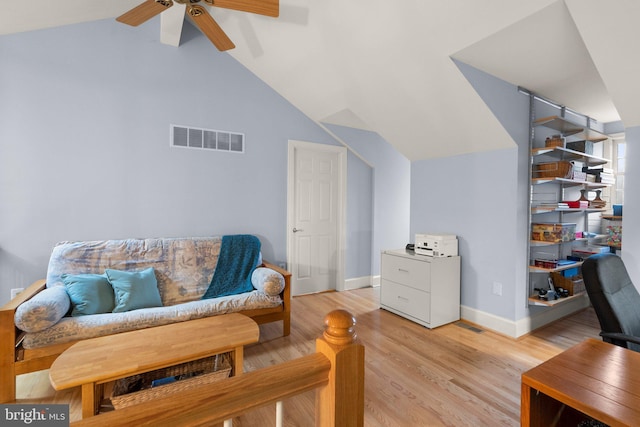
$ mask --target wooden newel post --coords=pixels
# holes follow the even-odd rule
[[[335,310],[325,316],[326,329],[322,337],[316,340],[316,352],[321,353],[327,357],[331,363],[331,368],[328,385],[317,391],[316,406],[316,426],[327,427],[362,427],[364,423],[364,346],[357,343],[354,327],[356,323],[355,317],[345,310]]]

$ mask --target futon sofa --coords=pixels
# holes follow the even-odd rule
[[[59,354],[76,342],[90,338],[233,312],[243,313],[260,324],[282,320],[284,337],[290,333],[290,272],[262,260],[259,241],[256,236],[239,235],[218,237],[133,239],[58,243],[53,249],[49,262],[46,279],[37,281],[0,309],[0,365],[2,373],[0,403],[15,401],[15,376],[21,374],[49,368]]]

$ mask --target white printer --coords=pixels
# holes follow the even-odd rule
[[[415,245],[414,250],[416,254],[438,257],[458,256],[458,241],[456,235],[448,234],[415,234]]]

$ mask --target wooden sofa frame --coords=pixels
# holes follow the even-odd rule
[[[34,296],[39,292],[46,288],[46,281],[42,279],[35,282],[0,309],[0,404],[14,402],[16,398],[16,376],[49,368],[55,359],[65,350],[77,341],[59,344],[33,349],[26,349],[22,347],[22,340],[25,333],[15,326],[14,317],[17,307]],[[291,292],[291,273],[277,266],[265,262],[261,266],[270,268],[282,274],[285,281],[285,288],[280,295],[283,302],[282,306],[271,308],[248,310],[238,312],[250,317],[259,324],[263,324],[283,320],[283,336],[288,336],[290,332]]]

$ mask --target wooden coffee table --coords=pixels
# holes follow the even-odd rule
[[[83,418],[95,415],[103,398],[104,384],[123,378],[228,352],[232,352],[234,376],[243,372],[243,346],[259,340],[259,327],[252,319],[242,314],[233,313],[122,333],[80,341],[62,353],[52,364],[49,374],[52,385],[57,391],[77,386],[82,386],[82,414]]]
[[[546,427],[552,426],[577,425],[587,416],[611,426],[640,426],[640,353],[590,338],[532,369],[522,374],[521,397],[521,427],[535,426]]]

